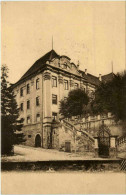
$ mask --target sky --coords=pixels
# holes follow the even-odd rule
[[[52,35],[53,37],[53,49],[60,55],[66,55],[71,58],[71,62],[77,63],[79,62],[81,71],[87,69],[88,72],[97,76],[100,74],[104,75],[112,72],[112,62],[114,74],[115,73],[125,70],[125,34],[125,2],[110,1],[104,2],[97,1],[97,2],[84,1],[72,2],[46,2],[42,1],[34,2],[6,2],[1,3],[2,14],[1,15],[1,63],[7,65],[9,69],[9,80],[12,84],[19,80],[22,75],[32,66],[34,62],[52,49]]]

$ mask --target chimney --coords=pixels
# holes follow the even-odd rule
[[[85,73],[87,76],[87,69],[85,69]]]
[[[99,80],[102,81],[102,80],[101,76],[103,75],[99,74]]]

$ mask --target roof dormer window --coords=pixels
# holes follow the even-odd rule
[[[67,65],[66,61],[63,65],[63,68],[66,69],[67,69]]]

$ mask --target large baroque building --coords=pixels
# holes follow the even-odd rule
[[[103,80],[107,80],[112,78],[112,73],[103,76],[99,75],[99,77],[93,76],[95,75],[88,74],[86,69],[82,71],[79,68],[79,64],[72,63],[70,58],[66,56],[61,56],[57,54],[54,50],[52,50],[46,54],[35,62],[29,69],[21,78],[20,80],[13,85],[14,92],[16,96],[17,103],[20,108],[20,117],[24,124],[23,131],[26,137],[26,141],[25,144],[32,146],[40,146],[44,148],[59,148],[60,150],[59,143],[59,137],[62,142],[66,141],[66,147],[69,151],[69,138],[67,137],[65,141],[62,140],[66,135],[66,130],[63,130],[63,127],[61,127],[61,133],[54,131],[52,133],[53,119],[55,118],[59,118],[59,114],[60,100],[65,99],[68,95],[69,91],[76,88],[80,88],[84,89],[86,93],[88,93],[91,98],[97,85]],[[65,143],[62,143],[61,145],[63,146]]]

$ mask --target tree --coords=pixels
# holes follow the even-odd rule
[[[80,89],[77,89],[70,91],[68,95],[68,98],[65,100],[61,100],[60,105],[60,112],[64,117],[69,118],[72,116],[75,116],[84,114],[86,105],[88,104],[89,100],[88,96],[87,95],[84,90]]]
[[[24,136],[25,135],[21,132],[22,128],[23,125],[21,120],[19,120],[19,109],[16,102],[15,97],[12,86],[11,86],[7,80],[8,76],[8,69],[6,65],[3,65],[1,69],[2,74],[1,77],[1,153],[4,154],[10,154],[13,150],[13,146],[14,144],[18,144],[25,141]]]
[[[101,82],[101,83],[97,88],[95,94],[95,98],[93,102],[92,103],[92,109],[95,114],[100,114],[110,112],[114,115],[116,120],[119,121],[119,120],[126,121],[126,72],[124,71],[123,73],[119,73],[115,75],[113,75],[113,79],[112,80],[105,83],[106,82]]]

